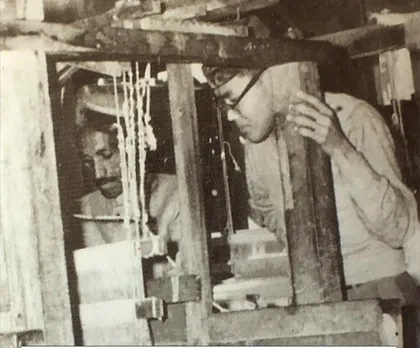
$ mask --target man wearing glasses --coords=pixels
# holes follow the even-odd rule
[[[284,211],[288,206],[286,196],[281,194],[282,189],[268,178],[275,177],[275,166],[267,165],[278,157],[277,151],[284,151],[285,143],[279,143],[273,134],[277,123],[291,122],[296,135],[314,140],[330,156],[333,176],[345,276],[349,300],[371,298],[400,298],[406,305],[419,304],[420,297],[413,279],[406,271],[407,267],[403,247],[407,243],[418,243],[414,248],[420,254],[419,236],[420,232],[416,202],[412,193],[401,181],[401,175],[394,152],[394,143],[385,122],[375,109],[367,103],[345,94],[326,93],[324,101],[299,91],[296,96],[290,96],[290,86],[283,82],[292,80],[293,69],[289,63],[260,70],[213,67],[203,67],[203,72],[215,94],[225,104],[228,121],[234,121],[245,140],[245,150],[251,214],[258,224],[266,227],[276,234],[279,240],[285,242]],[[418,272],[420,265],[410,266]]]

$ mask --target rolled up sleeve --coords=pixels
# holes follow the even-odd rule
[[[361,219],[376,237],[392,247],[397,248],[402,247],[404,243],[412,237],[418,227],[417,207],[413,193],[403,184],[399,167],[395,154],[395,149],[392,137],[384,121],[374,108],[365,103],[359,103],[352,112],[351,119],[353,126],[349,138],[355,150],[345,154],[334,155],[334,160],[337,166],[339,174],[348,192]]]

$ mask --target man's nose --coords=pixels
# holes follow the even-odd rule
[[[108,171],[106,165],[101,160],[97,159],[95,160],[94,161],[95,173],[95,177],[96,179],[106,177],[108,173]]]

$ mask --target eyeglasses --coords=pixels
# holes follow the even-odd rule
[[[228,103],[226,99],[221,98],[217,98],[220,103],[221,101],[223,105],[224,105],[229,109],[233,110],[237,108],[237,107],[241,101],[249,91],[256,83],[262,74],[265,70],[264,68],[263,70],[259,71],[256,75],[255,74],[239,96],[234,102],[230,103]]]

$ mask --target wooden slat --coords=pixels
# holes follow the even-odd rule
[[[248,36],[248,32],[247,27],[242,25],[230,26],[226,26],[189,20],[172,19],[170,20],[152,16],[136,20],[125,20],[120,23],[114,24],[111,26],[129,29],[135,29],[159,31],[183,32],[188,33],[201,33],[214,34],[228,36]]]
[[[167,303],[177,303],[193,301],[199,301],[201,297],[201,283],[198,277],[194,275],[181,275],[165,278],[153,279],[148,281],[146,287],[147,296],[154,296],[162,299]]]
[[[151,345],[138,340],[140,335],[146,335],[147,333],[140,333],[135,329],[140,329],[135,324],[136,321],[143,322],[145,321],[136,318],[136,306],[137,300],[133,299],[118,300],[80,305],[80,317],[82,325],[84,345]]]
[[[358,332],[376,332],[382,316],[380,308],[377,300],[366,300],[364,301],[350,301],[316,305],[304,305],[293,308],[281,308],[263,309],[252,311],[242,311],[214,314],[209,319],[210,342],[220,344],[240,341],[287,338],[331,335]]]
[[[80,303],[85,304],[123,299],[131,299],[135,298],[135,289],[138,278],[141,278],[141,265],[136,263],[134,255],[135,245],[135,241],[129,240],[116,243],[101,245],[96,247],[81,249],[74,252],[74,262],[77,275],[77,282],[79,299]]]
[[[203,200],[199,146],[198,130],[193,80],[190,65],[167,65],[172,126],[175,150],[176,169],[178,181],[178,187],[180,199],[180,216],[182,224],[180,252],[182,270],[188,274],[196,274],[200,276],[201,284],[201,303],[188,303],[186,307],[186,317],[188,342],[195,345],[208,343],[207,318],[211,310],[211,291],[208,254],[208,247]]]
[[[162,32],[143,31],[108,27],[100,29],[90,28],[83,28],[65,25],[46,23],[38,23],[38,27],[34,23],[12,22],[0,23],[0,48],[4,50],[13,49],[41,49],[58,58],[69,59],[89,60],[96,57],[102,60],[109,60],[113,57],[119,57],[122,61],[134,56],[138,59],[153,60],[165,58],[166,62],[202,62],[206,64],[222,64],[240,66],[263,66],[292,61],[303,61],[308,60],[322,62],[335,62],[346,57],[343,49],[337,48],[326,42],[317,42],[310,40],[292,40],[260,39],[204,34]],[[38,38],[41,33],[51,38],[59,38],[53,41]],[[32,41],[25,37],[30,35]],[[66,45],[78,46],[73,48]],[[21,46],[17,46],[17,41]]]
[[[347,346],[380,346],[382,343],[377,331],[370,331],[368,332],[356,332],[325,335],[320,335],[304,337],[281,338],[264,340],[253,340],[238,342],[234,345],[275,346]]]
[[[232,16],[237,16],[239,11],[239,14],[241,14],[253,11],[272,6],[278,3],[280,0],[267,0],[263,1],[257,0],[215,0],[211,1],[206,1],[206,14],[200,18],[207,20],[223,20],[227,17]]]
[[[151,329],[153,337],[153,341],[155,345],[187,345],[186,320],[186,314],[185,310],[186,304],[169,304],[167,307],[167,317],[164,321],[160,321],[156,320],[150,322]]]
[[[30,314],[29,307],[37,308],[32,314],[32,321],[37,329],[42,322],[45,344],[74,344],[72,329],[61,216],[51,113],[46,58],[45,54],[32,52],[1,52],[2,75],[1,110],[2,119],[1,152],[2,168],[11,178],[2,184],[2,215],[15,221],[14,225],[10,225],[5,231],[12,232],[18,237],[20,248],[16,248],[21,260],[20,266],[24,276],[20,289],[23,293],[23,300],[20,304],[27,308],[20,314],[20,321]],[[42,308],[38,299],[42,292]],[[33,277],[39,277],[40,281],[32,281]],[[8,178],[1,173],[2,180]],[[4,189],[11,190],[8,195]]]
[[[262,278],[244,279],[229,279],[213,287],[214,301],[229,301],[235,299],[245,299],[247,295],[255,295],[270,299],[285,299],[286,304],[287,303],[291,302],[292,295],[292,291],[289,277],[269,277],[265,278],[261,277]]]
[[[325,301],[342,300],[342,271],[336,258],[340,258],[333,185],[329,160],[316,143],[310,140],[303,138],[294,131],[292,123],[286,123],[283,133],[288,150],[292,187],[294,207],[286,212],[286,222],[295,299],[297,304],[318,303]],[[296,90],[300,89],[314,95],[320,96],[319,78],[316,64],[309,62],[288,64],[284,69],[288,69],[287,76],[290,87],[290,95],[294,95]],[[288,102],[296,101],[293,96]]]
[[[0,96],[1,132],[0,138],[1,144],[0,149],[1,171],[0,175],[1,195],[1,222],[0,235],[5,253],[4,257],[6,262],[1,268],[8,273],[2,274],[3,282],[7,287],[2,289],[1,299],[9,297],[8,306],[1,314],[0,333],[24,331],[43,328],[41,288],[41,283],[39,279],[39,263],[36,233],[36,216],[32,205],[36,203],[36,188],[33,187],[31,170],[34,166],[33,147],[36,140],[40,140],[39,126],[40,120],[38,110],[33,110],[33,103],[37,102],[39,97],[37,86],[42,78],[37,72],[30,69],[36,69],[38,61],[33,53],[27,56],[17,52],[2,52],[0,59],[1,66],[0,81],[2,88]],[[18,60],[25,64],[25,70],[15,64]],[[24,95],[20,94],[23,90],[28,92]],[[31,115],[30,123],[26,118]],[[2,292],[8,291],[8,296]]]
[[[319,40],[326,41],[338,46],[344,47],[352,58],[364,57],[378,54],[388,50],[404,47],[405,45],[405,33],[403,25],[393,26],[387,27],[374,25],[365,27],[357,28],[313,38],[314,40],[321,41]]]

